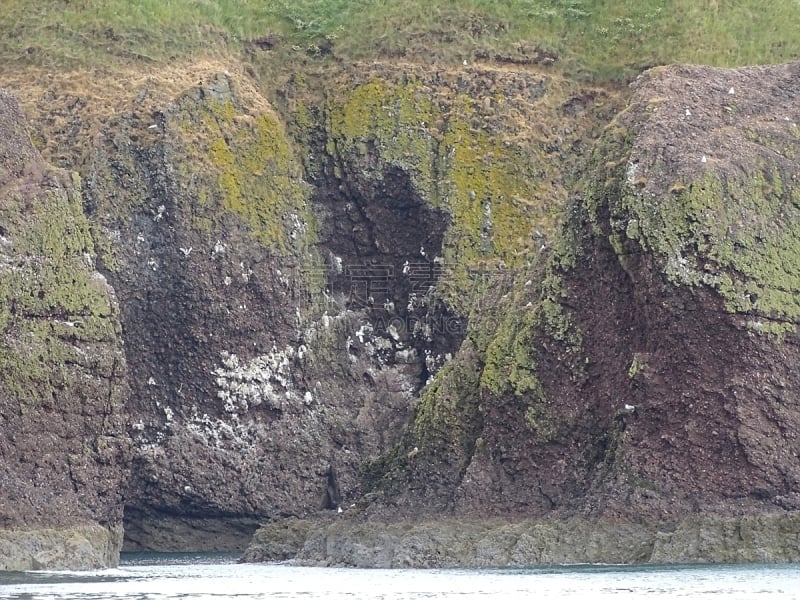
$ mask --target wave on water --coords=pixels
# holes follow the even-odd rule
[[[134,552],[122,552],[120,560],[120,566],[145,566],[168,565],[219,564],[233,564],[237,563],[242,554],[231,552],[180,553]]]
[[[679,597],[689,599],[717,597],[757,600],[767,595],[771,598],[798,598],[794,590],[800,590],[800,569],[795,565],[637,565],[579,565],[500,569],[480,569],[384,570],[301,567],[269,564],[236,564],[236,555],[166,555],[142,554],[125,556],[119,568],[90,571],[45,571],[0,573],[0,600],[105,600],[110,597],[120,600],[417,600],[424,598],[439,600],[500,600],[535,597],[539,600],[575,600],[629,597],[656,600]]]

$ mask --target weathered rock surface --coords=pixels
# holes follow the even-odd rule
[[[112,567],[118,565],[123,533],[121,525],[106,527],[98,525],[79,525],[74,527],[62,528],[0,530],[0,570],[16,571],[45,569],[51,570],[98,569]]]
[[[549,162],[539,160],[535,171],[526,167],[543,145],[558,153],[555,128],[525,127],[538,135],[521,136],[519,115],[551,114],[560,126],[581,117],[567,134],[574,149],[588,148],[580,139],[613,104],[601,90],[580,98],[564,82],[533,74],[479,68],[463,74],[377,66],[339,74],[325,93],[292,83],[282,101],[283,119],[249,78],[238,72],[209,71],[182,89],[148,79],[125,104],[100,123],[80,163],[87,184],[83,200],[97,228],[101,265],[119,297],[132,394],[128,403],[134,452],[126,496],[126,549],[241,549],[258,522],[351,504],[361,496],[361,465],[396,446],[419,391],[458,350],[479,282],[473,274],[491,261],[510,264],[542,242],[530,237],[526,219],[547,233],[567,187]],[[527,198],[526,185],[544,172],[552,199]],[[471,96],[494,82],[502,92],[478,102]],[[86,129],[79,115],[71,115],[75,131]],[[552,87],[553,103],[537,104]],[[441,279],[446,295],[432,293]],[[501,144],[501,132],[518,136]],[[86,106],[65,96],[69,106]]]
[[[502,332],[487,352],[487,367],[482,375],[483,443],[460,486],[455,503],[459,511],[485,507],[540,514],[559,509],[606,515],[733,514],[796,508],[800,481],[800,426],[796,294],[800,266],[797,262],[799,144],[798,64],[777,67],[730,70],[678,67],[653,71],[638,82],[628,108],[612,123],[598,145],[585,190],[569,209],[568,220],[544,275],[541,298],[509,319],[516,331],[506,340]]]
[[[242,556],[242,562],[266,562],[285,561],[293,559],[302,551],[310,533],[317,530],[320,525],[319,521],[307,519],[284,519],[266,523],[259,528]],[[327,521],[322,519],[323,524]]]
[[[4,344],[0,375],[20,389],[4,404],[5,426],[21,431],[40,380],[59,391],[35,406],[103,438],[68,451],[73,491],[63,496],[43,471],[49,443],[41,431],[29,456],[17,437],[0,440],[22,494],[82,499],[85,521],[31,521],[8,493],[11,529],[98,523],[114,531],[124,496],[128,550],[242,549],[257,523],[266,521],[245,558],[386,566],[490,565],[572,561],[796,560],[800,490],[797,322],[800,116],[798,65],[733,70],[675,67],[653,70],[635,84],[622,114],[617,91],[581,87],[543,71],[473,65],[458,70],[375,64],[346,66],[319,79],[289,76],[277,91],[232,66],[206,65],[186,77],[143,77],[101,111],[72,91],[49,89],[29,104],[48,159],[81,171],[88,232],[73,182],[43,165],[31,143],[2,147],[3,244],[0,282]],[[52,222],[62,229],[64,246],[42,246],[43,261],[18,259],[20,232]],[[119,353],[113,297],[90,296],[107,309],[86,308],[84,278],[102,284],[91,264],[96,246],[100,270],[117,292],[126,360]],[[61,399],[79,368],[97,385],[79,410]],[[41,266],[61,255],[74,269],[85,252],[88,262],[73,280]],[[52,311],[48,291],[73,286],[79,298]],[[43,283],[30,294],[16,284],[24,262]],[[23,370],[39,356],[68,381]],[[95,325],[69,337],[59,328],[78,314]],[[59,339],[58,354],[33,353],[37,337]],[[131,464],[123,489],[118,474]],[[63,227],[55,214],[75,217]]]
[[[110,566],[116,563],[121,542],[122,486],[129,461],[129,445],[125,425],[124,405],[127,389],[116,298],[103,276],[94,269],[95,254],[89,223],[82,210],[80,178],[47,165],[31,143],[23,116],[13,96],[0,89],[0,568],[68,568]]]
[[[613,121],[600,140],[546,265],[495,280],[497,290],[482,301],[494,309],[474,318],[462,350],[423,394],[401,444],[366,471],[373,490],[366,510],[373,520],[449,515],[460,517],[503,515],[544,518],[559,527],[579,515],[614,524],[641,523],[624,541],[589,526],[603,540],[624,545],[620,555],[601,542],[599,554],[584,553],[577,537],[555,545],[552,556],[567,560],[683,561],[796,560],[798,528],[795,512],[800,491],[800,420],[797,335],[798,247],[800,148],[800,65],[727,70],[693,67],[655,69],[636,83],[628,108]],[[405,527],[343,521],[310,538],[299,555],[347,564],[350,553],[362,563],[391,564],[415,555],[428,557],[462,538],[472,549],[443,561],[454,564],[476,560],[471,524],[441,524],[442,538],[425,532],[420,551],[403,550],[415,534],[397,533]],[[673,531],[659,532],[654,523],[675,522]],[[484,523],[489,539],[503,531]],[[638,539],[650,550],[638,553]],[[436,530],[436,520],[420,531]],[[535,552],[524,560],[539,562]]]
[[[296,521],[268,525],[259,530],[243,558],[248,561],[280,561],[291,559],[294,564],[386,568],[517,567],[552,564],[597,563],[627,564],[633,563],[792,562],[800,561],[800,517],[796,514],[764,514],[750,517],[701,517],[665,522],[581,518],[523,519],[482,518],[478,519],[450,518],[397,523],[356,522],[344,519],[331,523]]]
[[[335,296],[326,280],[329,272],[346,268],[318,242],[322,226],[312,206],[311,189],[279,116],[246,78],[219,74],[172,97],[153,84],[144,87],[125,112],[104,125],[87,165],[87,205],[103,236],[102,263],[119,296],[129,366],[131,431],[135,451],[126,494],[126,549],[242,549],[260,520],[333,508],[356,499],[360,463],[396,444],[414,392],[421,386],[421,357],[411,350],[395,361],[396,343],[385,330],[379,343],[363,306]]]

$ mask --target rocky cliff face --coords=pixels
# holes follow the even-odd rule
[[[126,547],[133,549],[238,548],[245,544],[259,520],[336,508],[355,493],[359,463],[395,443],[420,371],[414,359],[383,364],[376,352],[358,352],[373,338],[368,319],[332,293],[325,274],[340,265],[319,241],[322,224],[312,205],[312,187],[304,180],[302,166],[277,114],[247,80],[219,73],[171,98],[145,86],[126,113],[104,125],[87,165],[87,204],[104,237],[102,263],[119,294],[129,362],[131,434],[135,451],[126,495]],[[391,342],[381,350],[392,353]]]
[[[545,271],[540,297],[519,318],[529,326],[515,329],[510,348],[524,347],[522,358],[490,346],[482,381],[484,451],[474,457],[455,504],[466,509],[487,504],[544,512],[555,509],[578,510],[589,514],[666,515],[706,512],[734,513],[797,508],[798,386],[793,365],[797,364],[794,249],[798,197],[797,64],[783,67],[734,70],[672,68],[653,71],[638,81],[629,106],[609,127],[597,146],[585,188],[569,209],[568,220]],[[494,378],[497,368],[513,377]]]
[[[0,89],[0,341],[0,482],[0,569],[95,567],[115,565],[122,537],[122,485],[130,462],[124,405],[127,395],[125,358],[122,350],[116,298],[105,278],[95,269],[95,252],[89,224],[82,210],[80,177],[48,166],[30,141],[23,115],[10,93]]]
[[[85,180],[83,203],[93,225],[100,267],[119,296],[131,394],[127,403],[133,454],[125,495],[127,549],[231,549],[243,546],[259,521],[351,505],[362,495],[362,465],[395,447],[419,393],[457,352],[488,273],[537,259],[566,196],[566,182],[549,156],[574,164],[589,147],[584,141],[614,112],[612,98],[602,90],[582,90],[554,77],[487,67],[429,73],[415,66],[358,66],[326,77],[324,86],[292,76],[283,94],[265,94],[242,72],[206,65],[193,71],[197,77],[141,78],[131,84],[132,94],[98,107],[89,99],[100,84],[39,90],[30,103],[41,146],[60,164],[77,165]]]
[[[394,447],[419,392],[457,350],[465,332],[475,285],[469,271],[489,261],[501,266],[520,259],[537,241],[522,220],[530,219],[549,232],[556,206],[522,193],[534,175],[524,169],[541,140],[494,141],[483,127],[512,132],[519,109],[532,114],[550,82],[546,78],[489,71],[481,76],[500,79],[504,92],[485,102],[472,99],[482,80],[453,74],[415,75],[402,68],[344,73],[325,96],[294,78],[281,102],[289,132],[261,94],[239,76],[215,75],[169,100],[150,101],[146,89],[132,102],[132,114],[107,124],[87,168],[89,210],[109,242],[103,261],[120,298],[130,369],[132,429],[135,451],[126,512],[128,548],[239,547],[256,521],[353,504],[361,495],[361,465]],[[600,91],[590,99],[601,110],[609,108]],[[593,115],[582,121],[584,129],[598,122]],[[551,190],[563,197],[563,181]],[[576,141],[583,133],[576,128],[569,132]],[[219,531],[233,527],[227,539]]]
[[[514,515],[544,519],[526,527],[549,532],[554,518],[590,517],[584,531],[595,532],[610,517],[623,523],[659,523],[663,533],[689,527],[699,539],[718,540],[675,558],[641,530],[617,544],[642,543],[648,550],[638,560],[730,560],[725,528],[744,529],[743,514],[770,513],[790,534],[754,553],[796,561],[798,477],[798,426],[795,261],[798,188],[797,64],[779,67],[730,70],[678,67],[653,70],[636,83],[629,106],[611,123],[597,145],[583,184],[567,209],[566,222],[545,265],[525,271],[484,300],[496,307],[490,318],[476,319],[459,354],[424,395],[402,444],[372,472],[373,489],[381,498],[365,511],[373,518],[430,511],[464,516]],[[329,548],[361,538],[331,527],[322,536],[332,543],[309,553],[318,559],[348,562]],[[483,542],[498,555],[508,536]],[[455,545],[475,543],[468,526]],[[420,548],[438,547],[421,533]],[[377,553],[382,545],[364,542]]]
[[[185,550],[242,548],[259,522],[270,521],[247,556],[342,563],[359,546],[358,564],[487,564],[606,556],[627,560],[685,560],[676,548],[695,536],[696,553],[731,560],[738,535],[748,537],[748,556],[792,560],[795,521],[782,518],[797,507],[797,440],[794,235],[798,143],[797,66],[730,71],[678,68],[655,70],[637,82],[624,112],[619,91],[577,85],[540,70],[477,65],[454,70],[401,65],[356,65],[324,74],[288,76],[279,86],[229,65],[207,64],[129,80],[122,91],[94,80],[83,86],[47,84],[25,96],[38,144],[52,163],[77,169],[82,175],[82,208],[69,181],[57,180],[76,222],[68,227],[89,245],[53,249],[53,255],[98,257],[97,267],[68,263],[91,281],[107,280],[115,289],[120,313],[91,309],[64,307],[111,325],[98,336],[120,360],[110,372],[93,361],[90,374],[114,391],[114,419],[95,423],[99,402],[86,402],[85,433],[118,441],[113,460],[89,453],[86,462],[113,466],[113,494],[100,471],[90,471],[86,485],[109,503],[86,503],[95,523],[117,523],[124,504],[127,549]],[[2,177],[20,187],[26,164],[42,164],[27,142],[8,152]],[[30,198],[41,198],[41,182],[9,205],[9,222],[32,227]],[[398,517],[430,519],[419,530],[376,534],[377,522]],[[568,540],[589,527],[597,541],[590,553],[569,556]],[[763,526],[781,540],[764,553],[756,514],[771,513]],[[48,290],[67,282],[38,271],[22,277]],[[386,548],[389,540],[420,549],[419,562]],[[8,284],[4,306],[18,306],[18,286]],[[7,370],[23,397],[31,380]],[[114,326],[121,322],[126,361],[121,361]],[[488,515],[504,518],[494,526],[473,522]],[[1,368],[23,364],[11,354]],[[318,525],[294,518],[317,514]],[[629,555],[611,548],[631,542]],[[477,547],[487,560],[468,560]],[[73,380],[58,389],[80,390]]]

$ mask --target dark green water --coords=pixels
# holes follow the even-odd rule
[[[318,599],[348,600],[467,599],[498,600],[518,598],[554,599],[633,598],[736,599],[800,598],[800,567],[788,565],[685,566],[653,567],[588,566],[523,569],[461,570],[369,570],[297,567],[265,564],[236,564],[234,555],[182,555],[140,554],[125,556],[119,568],[101,571],[71,572],[0,573],[0,599],[42,599],[97,600],[109,598],[128,600]]]

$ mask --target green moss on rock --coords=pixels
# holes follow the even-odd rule
[[[4,342],[0,345],[0,383],[7,397],[16,399],[22,406],[36,404],[39,398],[48,396],[52,390],[64,389],[75,376],[71,371],[73,364],[92,370],[102,363],[82,346],[87,343],[104,342],[115,345],[119,327],[105,280],[93,270],[94,251],[89,224],[82,211],[78,178],[69,182],[64,181],[52,187],[22,186],[6,191],[0,210],[0,219],[4,224],[3,246],[0,250],[0,334]],[[56,182],[60,173],[53,171],[51,176]]]
[[[435,378],[423,391],[414,412],[411,424],[399,444],[374,460],[366,462],[362,468],[363,488],[370,494],[401,494],[412,471],[428,469],[439,459],[445,456],[453,471],[448,475],[456,477],[466,468],[471,458],[482,427],[479,386],[480,364],[473,348],[467,341],[458,356],[444,365]]]
[[[793,186],[783,184],[781,175],[772,168],[764,168],[739,178],[709,172],[678,193],[659,197],[625,186],[614,210],[618,217],[616,235],[634,241],[658,258],[668,279],[675,285],[695,286],[704,285],[714,289],[722,296],[727,312],[752,316],[750,327],[757,332],[780,333],[794,330],[800,314],[800,210],[792,200]]]
[[[14,311],[29,316],[63,316],[108,317],[111,313],[104,282],[99,279],[93,279],[88,271],[94,252],[88,222],[83,215],[78,194],[71,195],[60,189],[46,193],[47,200],[40,205],[25,227],[19,230],[12,240],[14,250],[21,258],[22,264],[8,272],[4,278],[9,294],[13,293],[12,304]]]
[[[538,397],[545,398],[537,374],[537,367],[533,352],[535,348],[534,340],[540,316],[536,308],[531,307],[523,310],[510,310],[505,320],[501,323],[493,340],[487,350],[485,368],[481,378],[481,385],[497,396],[509,391],[519,396],[530,392]]]
[[[485,119],[483,106],[466,94],[458,93],[439,99],[423,82],[412,78],[400,82],[376,78],[328,101],[327,153],[338,161],[349,161],[356,170],[369,169],[369,176],[378,179],[390,168],[399,169],[408,174],[417,194],[432,207],[446,211],[453,218],[444,240],[444,261],[449,267],[438,291],[455,308],[466,312],[473,294],[471,272],[476,268],[517,267],[529,261],[535,244],[530,234],[536,222],[545,222],[537,196],[540,184],[530,175],[533,158],[528,148],[508,143],[481,126]]]
[[[222,215],[226,213],[237,215],[247,226],[253,238],[274,252],[281,255],[306,253],[316,239],[317,223],[309,203],[309,189],[303,180],[302,168],[277,116],[267,110],[252,114],[238,107],[231,98],[220,99],[211,97],[199,102],[186,102],[177,116],[176,123],[187,149],[187,161],[194,160],[207,167],[212,178],[201,194],[198,190],[197,205],[193,211],[193,221],[198,229],[212,236]]]
[[[494,395],[512,393],[517,396],[527,395],[533,398],[535,404],[546,404],[546,398],[539,379],[537,355],[544,340],[549,339],[558,343],[565,353],[579,355],[582,347],[582,335],[570,312],[560,303],[566,293],[558,272],[559,256],[553,254],[542,278],[517,281],[512,292],[500,299],[502,317],[487,348],[485,365],[480,384]]]
[[[782,118],[786,108],[751,82],[749,70],[725,73],[726,82],[738,78],[735,112],[709,86],[688,111],[686,103],[662,89],[678,78],[723,76],[715,71],[689,75],[690,69],[670,68],[669,72],[655,70],[645,79],[629,105],[607,129],[595,151],[592,170],[594,175],[585,195],[585,209],[596,233],[607,235],[623,267],[629,270],[631,257],[644,254],[673,286],[711,288],[719,295],[725,310],[754,332],[781,334],[795,330],[800,314],[800,213],[795,156],[798,148],[792,125]],[[777,68],[775,77],[795,78]]]
[[[457,360],[450,361],[443,367],[434,380],[423,392],[417,407],[413,427],[414,439],[419,441],[419,447],[422,452],[445,441],[456,446],[463,456],[471,456],[471,450],[478,434],[480,419],[478,411],[479,401],[479,381],[480,371],[470,352],[464,350]]]

